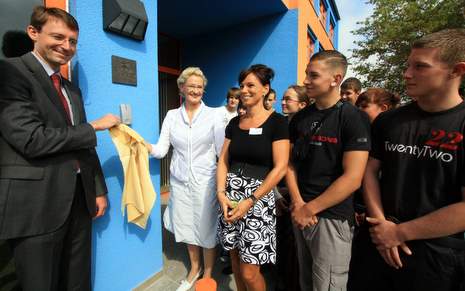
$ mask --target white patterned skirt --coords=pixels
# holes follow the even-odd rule
[[[276,262],[276,221],[275,200],[273,191],[270,192],[258,200],[253,207],[250,208],[245,217],[233,223],[229,224],[224,221],[223,212],[219,208],[218,238],[223,248],[227,251],[237,249],[241,260],[245,263],[259,265]],[[261,184],[262,180],[242,176],[232,173],[228,173],[226,184],[226,196],[232,201],[240,201],[252,195]]]

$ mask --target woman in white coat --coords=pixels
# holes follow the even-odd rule
[[[217,212],[218,206],[216,196],[216,158],[214,128],[214,109],[206,106],[202,101],[204,91],[207,81],[201,70],[195,67],[189,67],[182,72],[177,81],[180,94],[185,100],[179,108],[168,111],[163,123],[158,143],[148,146],[151,155],[159,159],[164,157],[168,152],[170,145],[174,147],[170,167],[170,198],[164,214],[164,227],[174,234],[176,242],[182,242],[187,244],[191,267],[186,279],[182,281],[178,291],[189,290],[201,274],[201,249],[203,249],[204,272],[203,277],[210,278],[215,259]]]

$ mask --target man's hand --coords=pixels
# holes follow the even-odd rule
[[[302,230],[307,226],[312,226],[316,224],[317,224],[318,220],[317,216],[312,213],[307,209],[306,204],[302,205],[297,204],[293,210],[291,216],[292,214],[292,219],[294,223],[298,228]]]
[[[96,214],[94,217],[94,219],[96,219],[104,215],[108,204],[106,195],[102,196],[97,196],[96,199]]]
[[[405,241],[398,230],[398,225],[390,221],[383,219],[379,219],[375,218],[367,217],[367,221],[372,225],[369,230],[373,243],[383,249],[388,249],[399,246]]]
[[[372,241],[376,246],[381,255],[387,264],[395,268],[399,268],[403,266],[399,256],[398,247],[400,247],[407,255],[411,255],[413,253],[411,251],[405,243],[405,240],[401,234],[399,230],[398,225],[392,222],[387,220],[367,217],[367,221],[372,225],[369,230]]]
[[[105,130],[117,125],[121,123],[121,122],[120,118],[112,114],[107,114],[99,119],[98,119],[91,122],[90,123],[91,126],[97,131]]]
[[[306,203],[301,199],[296,201],[291,200],[291,204],[290,209],[291,211],[295,211],[294,210],[304,206]]]

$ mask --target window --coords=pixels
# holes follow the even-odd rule
[[[311,34],[307,34],[307,55],[309,59],[313,54],[315,51],[315,42],[310,35]]]
[[[332,42],[334,42],[335,28],[335,27],[332,21],[330,21],[329,37]]]
[[[319,51],[319,43],[315,35],[309,26],[307,29],[307,43],[306,50],[307,48],[306,54],[309,60],[311,56],[315,53]]]
[[[324,25],[322,26],[326,28],[327,10],[325,5],[324,0],[320,0],[320,5],[319,5],[320,10],[319,17],[320,22]]]
[[[42,0],[2,0],[0,6],[1,6],[0,17],[1,21],[0,30],[0,47],[3,47],[3,50],[0,50],[0,58],[18,56],[29,51],[34,47],[32,42],[25,32],[25,29],[29,23],[31,14],[35,6],[44,4]],[[6,44],[2,42],[6,40]]]

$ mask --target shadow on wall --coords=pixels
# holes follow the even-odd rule
[[[260,56],[269,39],[279,25],[285,14],[284,12],[276,15],[263,17],[246,23],[239,24],[224,30],[204,35],[198,35],[181,41],[184,47],[182,58],[183,67],[190,66],[199,66],[204,72],[209,81],[204,99],[207,105],[213,107],[220,106],[224,104],[227,89],[233,86],[237,86],[237,77],[240,71],[257,62],[264,62],[264,58]],[[265,63],[275,69],[271,62]]]
[[[119,189],[118,193],[109,193],[109,195],[119,195],[116,200],[120,203],[116,205],[109,204],[105,215],[94,222],[94,226],[92,232],[92,257],[93,259],[92,266],[96,265],[96,261],[98,250],[98,245],[95,239],[102,237],[102,236],[109,225],[112,218],[110,217],[111,209],[113,206],[119,209],[121,208],[122,193],[124,186],[124,181],[123,168],[119,156],[113,156],[106,161],[102,166],[103,171],[106,179],[112,179],[116,178],[119,185]],[[122,220],[122,224],[121,228],[123,231],[125,239],[128,235],[135,236],[142,242],[144,242],[149,234],[153,224],[150,216],[149,218],[145,230],[134,224],[127,222],[127,218],[125,215]],[[149,158],[150,173],[152,176],[160,174],[159,164],[156,159]],[[156,215],[158,218],[158,213],[154,204],[151,215]],[[95,266],[92,269],[92,282],[95,282]],[[160,199],[159,193],[157,193],[156,200]],[[124,214],[119,211],[114,213]]]

